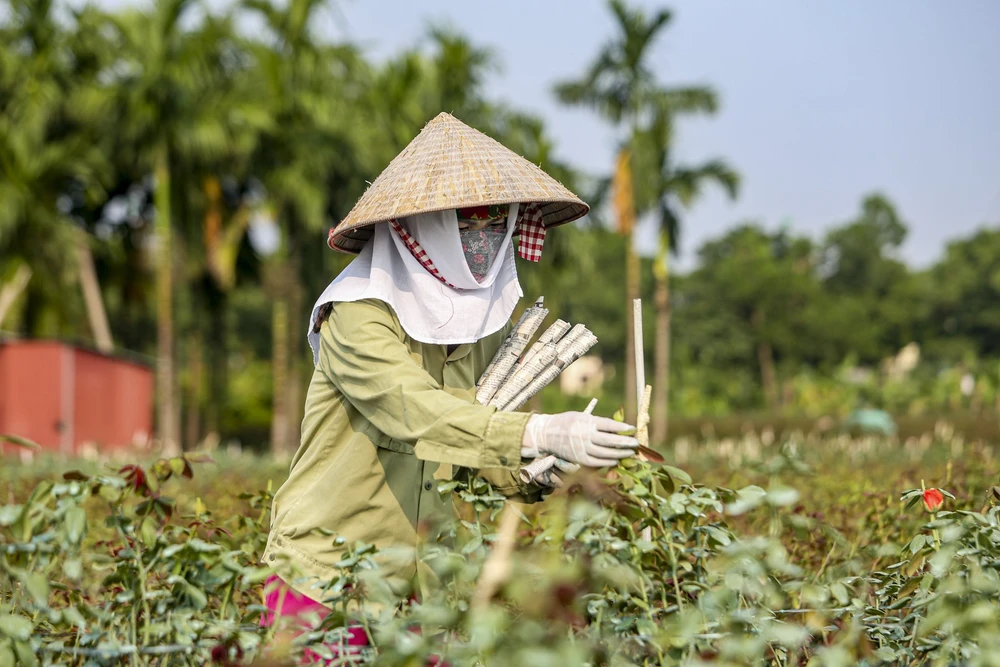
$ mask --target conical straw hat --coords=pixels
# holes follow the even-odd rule
[[[329,236],[330,248],[347,252],[359,252],[373,233],[372,225],[415,214],[464,207],[516,203],[539,203],[546,228],[577,220],[589,211],[589,206],[541,169],[484,134],[473,129],[447,113],[441,113],[429,123],[386,168],[371,185],[350,212]]]

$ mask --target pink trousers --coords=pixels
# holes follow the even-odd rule
[[[312,621],[307,617],[312,614],[323,618],[328,612],[327,608],[318,602],[293,590],[279,577],[272,575],[266,582],[265,604],[268,610],[261,618],[261,626],[270,627],[276,624],[279,618],[291,620],[289,625],[295,636],[313,629]],[[348,628],[348,636],[346,640],[346,653],[350,654],[358,652],[360,648],[369,645],[366,632],[359,626]],[[305,650],[302,664],[312,664],[323,663],[323,659],[312,651]],[[344,646],[326,645],[336,658],[340,656]]]
[[[260,622],[263,627],[273,627],[279,618],[288,619],[295,636],[314,629],[308,615],[314,614],[322,618],[329,611],[318,602],[293,590],[279,577],[272,575],[265,583],[266,590],[265,603],[268,610],[262,617]],[[370,645],[365,630],[359,626],[348,627],[347,641],[342,645],[326,645],[336,660],[345,655],[353,655],[359,653],[362,648]],[[306,650],[303,655],[302,664],[322,664],[325,660],[312,651]],[[437,657],[430,657],[426,663],[427,667],[450,667]]]

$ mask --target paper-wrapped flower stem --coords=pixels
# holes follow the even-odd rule
[[[565,349],[561,350],[554,361],[537,377],[519,392],[517,396],[500,408],[506,411],[514,411],[521,407],[529,400],[557,377],[563,370],[589,351],[597,343],[597,339],[590,331],[585,331],[584,335],[567,345]]]
[[[544,296],[540,296],[532,306],[525,309],[521,314],[511,331],[505,339],[484,371],[477,382],[476,386],[477,390],[482,386],[485,381],[493,375],[496,368],[497,363],[506,356],[506,352],[516,336],[516,332],[521,329],[527,319],[533,315],[535,309],[543,307],[544,300]]]
[[[542,306],[543,300],[541,296],[532,307],[527,310],[495,356],[495,362],[489,376],[485,377],[477,391],[476,400],[483,405],[487,405],[499,389],[505,382],[511,370],[549,312]]]
[[[545,297],[539,297],[533,306],[525,309],[522,313],[509,334],[505,339],[484,371],[481,375],[476,386],[477,390],[481,387],[486,380],[492,376],[497,364],[505,355],[506,350],[512,342],[514,336],[514,332],[520,328],[531,313],[533,307],[538,307],[542,305]]]
[[[543,332],[536,341],[521,358],[517,363],[515,369],[515,373],[522,367],[531,363],[535,357],[544,349],[548,347],[555,349],[556,345],[566,334],[570,330],[571,326],[568,322],[558,319]]]
[[[517,388],[515,392],[505,392],[507,398],[502,402],[490,403],[505,411],[513,411],[520,407],[532,396],[554,379],[567,364],[563,363],[560,367],[556,365],[561,356],[565,357],[574,346],[586,335],[593,336],[583,324],[578,324],[554,343],[555,351],[555,356],[544,366],[539,369],[527,384]],[[522,394],[532,386],[536,387],[533,393],[521,400]],[[553,374],[551,368],[558,368]]]
[[[554,362],[560,350],[564,349],[588,330],[582,325],[578,325],[567,333],[571,325],[559,319],[544,332],[515,365],[507,378],[500,386],[488,404],[503,409],[521,390],[538,377]]]
[[[557,351],[555,345],[550,345],[534,356],[533,360],[524,366],[518,365],[513,374],[498,390],[489,404],[499,408],[504,406],[532,381],[543,373],[546,368],[550,366],[556,357]]]

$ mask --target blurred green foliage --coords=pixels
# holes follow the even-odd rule
[[[423,588],[418,602],[401,603],[381,584],[374,547],[354,544],[323,592],[334,610],[317,630],[282,643],[260,625],[262,582],[273,570],[260,566],[271,494],[284,471],[266,458],[222,456],[213,464],[196,455],[116,468],[87,463],[77,472],[49,459],[0,469],[0,664],[88,665],[135,664],[285,664],[306,647],[325,657],[344,636],[344,624],[360,624],[375,644],[349,664],[410,665],[440,657],[452,664],[990,665],[996,660],[1000,580],[997,575],[998,467],[994,444],[966,440],[945,427],[912,439],[792,436],[781,440],[768,433],[684,442],[665,452],[681,469],[627,461],[607,475],[580,474],[539,505],[522,507],[513,532],[503,527],[504,499],[480,482],[442,484],[442,493],[454,494],[461,519],[443,526],[447,540],[424,542],[420,556],[437,577],[437,585]],[[495,586],[483,588],[483,575],[506,540],[514,547]],[[943,504],[928,513],[921,490],[941,488]]]

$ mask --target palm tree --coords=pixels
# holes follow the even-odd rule
[[[488,49],[476,47],[470,40],[446,28],[433,27],[428,31],[429,53],[418,50],[405,51],[372,73],[365,102],[372,124],[364,142],[373,147],[372,158],[376,161],[371,166],[376,172],[385,166],[419,131],[424,125],[442,111],[448,111],[471,126],[495,134],[494,124],[506,116],[484,99],[483,92],[487,78],[496,68],[496,55]]]
[[[486,122],[493,116],[492,110],[483,97],[483,90],[488,76],[497,70],[497,58],[490,49],[479,48],[469,39],[450,30],[440,27],[432,27],[429,32],[433,48],[431,67],[436,95],[435,108],[429,109],[431,118],[441,111],[452,113],[470,125],[476,126]]]
[[[699,111],[711,112],[716,108],[714,93],[706,88],[697,96],[679,100],[669,95],[663,96],[648,124],[641,129],[634,142],[636,171],[640,175],[635,188],[636,205],[640,213],[655,213],[659,220],[659,241],[653,267],[655,283],[656,334],[654,349],[654,393],[651,413],[653,442],[664,443],[667,435],[670,369],[669,361],[670,337],[669,256],[676,251],[680,233],[680,209],[689,207],[700,195],[705,185],[714,184],[720,187],[733,199],[737,196],[740,176],[723,160],[712,160],[697,166],[675,165],[673,159],[674,120],[678,114]]]
[[[628,334],[626,341],[626,396],[627,414],[634,418],[637,408],[635,373],[635,356],[631,302],[639,296],[640,284],[639,262],[633,243],[634,215],[634,196],[631,177],[633,171],[631,147],[640,130],[643,120],[667,100],[677,108],[695,109],[711,107],[714,98],[706,97],[704,88],[673,88],[665,91],[659,86],[649,65],[650,51],[656,37],[673,17],[668,10],[662,9],[649,16],[642,10],[629,8],[623,0],[610,0],[609,5],[615,17],[617,34],[604,45],[582,78],[556,85],[556,94],[563,103],[591,108],[616,127],[624,130],[615,171],[616,195],[615,200],[620,233],[626,235],[626,285]]]
[[[194,5],[193,0],[158,0],[149,11],[130,9],[112,15],[85,9],[79,20],[103,38],[108,60],[103,79],[93,88],[85,106],[94,117],[104,117],[121,160],[131,165],[136,181],[151,173],[154,179],[157,339],[157,434],[166,451],[177,451],[180,445],[174,328],[176,221],[171,212],[182,199],[185,165],[226,155],[233,148],[233,124],[247,121],[234,108],[231,89],[218,81],[231,55],[231,46],[219,24],[209,21],[194,31],[183,27]]]
[[[5,311],[26,287],[33,274],[45,282],[35,293],[50,293],[49,303],[64,311],[65,290],[74,279],[79,280],[92,333],[100,350],[111,351],[113,343],[100,289],[94,269],[90,237],[74,224],[69,215],[73,191],[89,199],[98,195],[107,176],[107,161],[73,111],[78,83],[73,61],[68,54],[66,35],[55,21],[50,1],[33,2],[11,2],[11,21],[0,33],[0,87],[0,252],[21,261],[5,292]],[[67,268],[65,249],[77,249]]]
[[[303,303],[301,268],[302,247],[308,242],[319,244],[329,219],[330,174],[353,171],[355,150],[352,135],[360,124],[351,106],[352,96],[361,83],[353,79],[360,68],[359,56],[353,47],[318,43],[309,29],[313,18],[324,5],[323,0],[293,0],[280,6],[267,0],[246,0],[245,6],[261,15],[273,38],[255,46],[261,98],[267,100],[271,122],[263,131],[250,168],[266,188],[268,207],[281,231],[281,245],[267,263],[267,284],[272,297],[272,364],[274,395],[271,442],[274,453],[285,458],[293,452],[298,440],[298,420],[294,418],[300,402],[301,355],[291,354],[291,342],[304,340],[301,330]]]

